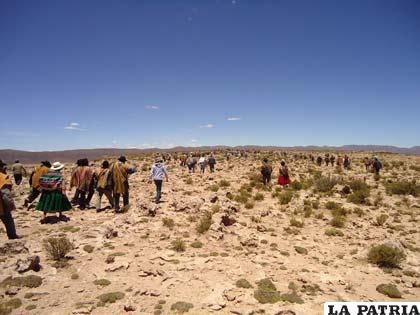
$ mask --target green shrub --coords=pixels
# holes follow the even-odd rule
[[[287,190],[282,192],[281,192],[278,197],[281,205],[284,205],[290,203],[294,195],[293,192]]]
[[[303,189],[303,186],[301,182],[294,180],[296,181],[292,181],[290,185],[290,188],[294,190],[299,190]]]
[[[2,281],[0,284],[1,287],[12,286],[17,287],[21,287],[36,288],[42,285],[42,278],[38,276],[34,275],[27,275],[29,276],[17,277],[9,277]]]
[[[94,251],[94,247],[91,245],[85,245],[83,248],[84,251],[88,253],[92,253]]]
[[[335,228],[330,228],[326,230],[325,233],[328,236],[344,236],[344,233],[341,231]]]
[[[240,279],[236,281],[236,286],[239,288],[251,288],[253,287],[249,281],[245,279]]]
[[[94,284],[100,286],[104,286],[102,287],[110,285],[111,283],[109,280],[105,279],[98,279],[93,282]]]
[[[265,200],[264,199],[264,194],[260,193],[258,193],[254,196],[254,200],[259,201]]]
[[[385,214],[382,214],[376,217],[376,225],[381,226],[383,226],[389,217],[389,216]]]
[[[162,218],[162,221],[163,225],[167,227],[172,230],[175,225],[174,220],[172,218],[164,217],[166,218]]]
[[[212,185],[210,185],[209,188],[211,191],[216,192],[218,191],[220,187],[218,186],[220,185],[214,184]]]
[[[199,241],[196,241],[192,243],[191,244],[190,246],[194,248],[201,248],[203,247],[203,243]]]
[[[370,194],[370,191],[368,190],[358,190],[360,191],[355,191],[347,197],[347,200],[355,204],[366,204],[368,198]]]
[[[123,292],[111,292],[109,293],[103,294],[99,296],[98,297],[98,298],[103,305],[107,304],[108,303],[114,303],[118,300],[124,299],[125,295]]]
[[[246,209],[250,209],[254,208],[255,204],[252,202],[249,201],[245,203],[245,207]]]
[[[368,261],[381,267],[387,267],[392,268],[399,267],[400,263],[404,260],[406,256],[402,250],[396,247],[386,244],[382,244],[380,245],[374,246],[369,250],[368,255]]]
[[[353,191],[359,191],[368,190],[370,189],[368,185],[362,180],[357,179],[357,180],[350,181],[348,184],[352,190]]]
[[[177,252],[184,252],[186,248],[185,242],[182,239],[178,238],[177,239],[171,242],[172,246],[172,250],[176,251]]]
[[[391,284],[381,284],[376,287],[376,291],[385,295],[391,298],[402,298],[402,295],[395,285]]]
[[[257,284],[257,288],[254,292],[254,296],[256,300],[260,303],[264,304],[268,303],[273,304],[281,300],[280,294],[277,290],[275,286],[271,281],[271,280],[267,278],[260,280]]]
[[[219,186],[223,188],[228,187],[230,186],[230,182],[226,180],[222,180],[219,182]]]
[[[209,230],[210,227],[213,222],[212,220],[212,216],[211,212],[206,212],[206,213],[200,220],[197,225],[196,229],[198,233],[202,234]]]
[[[320,177],[316,179],[314,183],[315,187],[315,191],[320,192],[330,192],[338,182],[336,179],[330,177],[320,176]]]
[[[193,304],[185,302],[180,301],[171,305],[171,311],[173,311],[179,314],[183,314],[184,313],[189,312],[190,309],[194,307]]]
[[[387,183],[385,186],[387,194],[394,195],[411,195],[416,197],[416,196],[420,194],[420,185],[417,185],[414,181],[412,182],[407,181],[403,181],[399,182]]]
[[[325,205],[326,209],[330,210],[334,210],[339,209],[343,206],[340,204],[332,201],[328,201]]]
[[[346,220],[344,216],[337,215],[339,216],[334,216],[332,220],[330,222],[331,225],[338,228],[343,228],[345,225]]]
[[[290,225],[294,227],[302,228],[304,226],[304,222],[302,221],[300,221],[294,218],[293,217],[290,221]]]

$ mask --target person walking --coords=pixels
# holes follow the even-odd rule
[[[374,170],[376,175],[379,175],[380,171],[382,168],[382,164],[378,158],[378,157],[375,156],[373,159],[372,166]]]
[[[16,208],[13,200],[11,195],[12,187],[12,182],[6,172],[6,164],[0,159],[0,218],[6,228],[6,232],[8,239],[19,239],[20,237],[16,234],[16,230],[14,220],[12,215],[12,211]]]
[[[347,154],[344,156],[343,165],[345,169],[350,169],[350,166],[351,162],[349,157]]]
[[[122,194],[123,200],[123,204],[126,208],[129,204],[129,183],[128,179],[129,175],[135,173],[135,168],[130,167],[126,164],[127,160],[125,156],[120,156],[118,161],[113,164],[110,169],[112,181],[113,190],[114,198],[114,207],[116,212],[120,212],[120,206],[119,201]]]
[[[48,161],[42,161],[40,166],[36,167],[34,171],[31,174],[31,175],[29,179],[29,183],[31,187],[31,191],[29,196],[26,198],[24,203],[24,207],[27,207],[31,205],[37,197],[41,194],[40,182],[40,177],[49,172],[51,165],[52,164]]]
[[[205,172],[205,169],[207,162],[205,157],[203,156],[205,155],[201,155],[200,159],[198,160],[198,164],[200,168],[200,173],[202,176]]]
[[[112,194],[112,183],[110,177],[109,163],[106,159],[102,164],[102,168],[99,172],[97,176],[97,184],[96,188],[97,196],[96,211],[99,212],[101,211],[101,203],[102,197],[104,194],[107,198],[111,206],[111,208],[114,208],[114,202]]]
[[[190,173],[194,173],[195,171],[195,169],[197,162],[196,158],[193,157],[191,153],[189,157],[188,157],[187,161],[186,161],[189,172]]]
[[[77,166],[72,175],[71,179],[70,188],[76,187],[75,198],[77,195],[78,199],[77,202],[81,210],[85,209],[87,205],[86,194],[88,194],[92,189],[93,171],[89,166],[89,162],[86,158],[78,161],[79,166]]]
[[[169,180],[166,169],[163,163],[162,159],[157,159],[153,165],[152,166],[150,174],[149,182],[154,182],[156,187],[156,192],[155,203],[159,203],[161,198],[163,180],[166,179],[167,183]]]
[[[289,171],[285,161],[283,159],[280,164],[278,183],[278,184],[283,186],[287,185],[291,182],[289,174]]]
[[[212,172],[213,174],[214,170],[216,164],[216,160],[213,154],[212,153],[208,159],[208,162],[211,174]]]
[[[20,185],[22,181],[23,177],[25,177],[27,173],[26,170],[19,160],[16,160],[12,167],[12,170],[14,178],[16,185]]]
[[[262,176],[264,185],[266,185],[270,183],[271,181],[272,169],[273,171],[271,164],[269,163],[267,158],[264,158],[263,161],[260,172]]]
[[[59,213],[58,220],[64,220],[65,218],[62,214],[62,212],[71,210],[72,206],[66,195],[66,187],[65,183],[64,178],[61,172],[64,167],[62,163],[58,162],[54,162],[52,166],[48,172],[40,177],[40,185],[42,192],[39,202],[36,207],[35,210],[43,212],[43,216],[41,220],[41,224],[47,223],[47,213]]]

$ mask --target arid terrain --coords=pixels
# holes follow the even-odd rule
[[[13,190],[17,209],[13,214],[19,232],[24,238],[8,242],[3,225],[0,226],[0,314],[46,314],[50,315],[81,314],[271,314],[322,314],[323,303],[327,301],[420,301],[420,157],[385,153],[378,155],[384,166],[380,178],[365,170],[363,158],[371,153],[350,153],[352,165],[350,170],[324,164],[320,167],[307,158],[308,153],[291,152],[285,156],[271,152],[250,153],[246,158],[233,156],[227,161],[224,152],[217,153],[216,173],[192,174],[177,161],[168,161],[169,183],[164,182],[162,204],[153,204],[155,186],[148,183],[149,169],[155,155],[128,156],[129,162],[137,167],[138,172],[130,177],[130,208],[118,215],[109,209],[99,213],[92,209],[82,211],[76,208],[66,214],[70,221],[51,224],[40,224],[41,213],[22,207],[29,190],[28,178]],[[50,238],[68,239],[73,246],[62,260],[54,260],[44,244]],[[268,157],[274,168],[272,185],[264,186],[260,181],[259,169],[263,157]],[[283,157],[287,162],[293,182],[287,189],[277,185],[279,162]],[[74,163],[66,163],[65,174],[68,182]],[[324,156],[326,152],[316,152],[315,156]],[[101,159],[94,162],[99,169]],[[35,165],[25,165],[29,171]],[[69,198],[75,192],[68,191]]]

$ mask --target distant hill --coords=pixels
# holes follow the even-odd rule
[[[233,147],[225,146],[180,147],[176,147],[169,149],[160,149],[156,148],[146,149],[123,149],[113,148],[91,149],[82,149],[58,151],[47,151],[39,152],[25,151],[6,149],[0,150],[0,159],[8,163],[11,163],[18,158],[23,163],[37,163],[43,160],[68,162],[75,161],[80,158],[87,158],[91,160],[97,159],[108,156],[131,155],[135,155],[153,152],[175,152],[208,151],[224,149],[241,150],[280,150],[303,151],[339,151],[358,152],[362,151],[373,152],[384,152],[414,155],[420,155],[420,146],[408,148],[403,148],[392,146],[370,145],[347,145],[335,147],[336,146],[297,146],[291,147],[269,146],[248,145],[246,146],[237,146]]]

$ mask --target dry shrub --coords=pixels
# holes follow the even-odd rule
[[[74,247],[72,243],[67,237],[63,236],[64,237],[50,237],[45,240],[44,241],[44,248],[52,259],[58,261],[64,259],[66,256]]]

